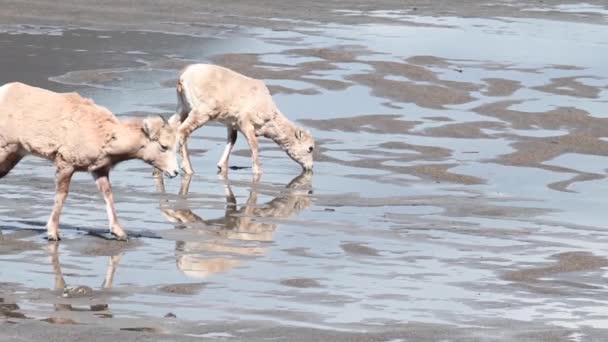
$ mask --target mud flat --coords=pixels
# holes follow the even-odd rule
[[[62,219],[64,240],[58,245],[46,243],[41,232],[53,199],[53,168],[43,161],[28,158],[0,182],[0,340],[145,340],[321,340],[582,341],[607,339],[608,303],[605,280],[608,257],[608,232],[605,226],[608,141],[608,65],[599,56],[608,56],[606,36],[608,9],[601,1],[524,3],[508,1],[435,1],[425,4],[396,1],[283,2],[205,1],[146,2],[137,8],[119,1],[73,1],[51,2],[0,1],[0,82],[21,81],[61,91],[79,91],[122,116],[171,115],[175,105],[174,83],[178,69],[194,61],[215,62],[266,81],[285,115],[311,129],[317,140],[315,175],[303,174],[273,143],[263,140],[261,160],[266,173],[260,181],[253,181],[245,139],[238,139],[228,181],[215,176],[215,163],[223,151],[225,128],[213,124],[196,132],[190,145],[198,174],[158,183],[146,165],[134,162],[118,166],[112,178],[118,209],[126,229],[141,236],[120,244],[96,234],[107,225],[102,202],[89,175],[75,177]]]

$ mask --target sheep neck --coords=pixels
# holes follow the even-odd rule
[[[286,149],[293,144],[296,129],[295,125],[279,112],[276,112],[275,116],[272,119],[265,123],[261,130],[263,136],[271,139],[285,150]]]

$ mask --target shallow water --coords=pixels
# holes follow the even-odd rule
[[[604,225],[606,182],[604,113],[608,70],[602,57],[608,55],[605,26],[530,19],[425,18],[399,13],[377,13],[420,25],[364,25],[356,28],[334,24],[293,32],[250,29],[222,37],[183,36],[149,32],[113,32],[73,29],[13,27],[0,34],[2,44],[32,56],[24,61],[5,58],[13,72],[2,76],[2,82],[19,79],[58,90],[76,90],[124,116],[154,112],[170,114],[175,101],[172,83],[180,67],[193,60],[216,61],[281,87],[273,96],[283,112],[311,129],[319,145],[314,175],[297,178],[299,168],[269,142],[262,143],[263,179],[253,183],[249,168],[232,171],[226,184],[215,175],[215,163],[223,150],[225,129],[214,124],[197,131],[190,145],[196,170],[187,194],[179,197],[180,180],[165,180],[166,192],[158,191],[149,166],[133,161],[117,167],[112,176],[119,215],[129,231],[148,231],[161,238],[135,238],[125,245],[66,229],[57,251],[49,247],[40,233],[23,230],[47,219],[52,201],[53,170],[48,163],[27,159],[0,183],[2,193],[0,217],[7,228],[0,243],[0,275],[4,294],[30,318],[70,315],[70,311],[58,312],[56,303],[87,307],[91,302],[63,297],[56,281],[62,275],[68,285],[86,285],[94,288],[93,302],[109,305],[100,313],[120,317],[161,317],[168,312],[191,321],[269,320],[287,325],[358,331],[386,323],[425,322],[477,327],[502,318],[574,328],[589,326],[603,328],[608,317],[604,269],[608,263],[608,237]],[[102,203],[88,175],[77,176],[61,221],[65,227],[103,228],[107,225]],[[232,165],[249,166],[245,142],[239,138]],[[99,310],[73,316],[75,321],[98,324]],[[100,286],[115,271],[111,289]],[[553,87],[549,86],[558,78],[571,78]],[[68,61],[50,68],[52,61]]]

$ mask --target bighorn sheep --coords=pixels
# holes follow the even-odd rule
[[[162,214],[178,228],[190,228],[197,233],[218,235],[215,239],[204,238],[205,242],[181,241],[176,241],[176,256],[178,268],[187,275],[196,278],[205,278],[213,274],[220,273],[242,264],[241,260],[233,258],[219,257],[208,258],[209,252],[234,256],[258,256],[265,253],[265,247],[238,244],[234,244],[231,240],[249,241],[272,241],[278,224],[267,219],[278,218],[286,218],[298,215],[313,203],[310,197],[311,189],[311,172],[304,172],[289,183],[286,188],[272,200],[264,204],[257,205],[258,194],[255,183],[253,184],[247,201],[241,208],[237,208],[236,198],[229,184],[225,183],[226,205],[225,214],[221,217],[213,219],[204,219],[193,212],[188,208],[172,209],[167,200],[162,200],[160,205]],[[179,194],[183,196],[187,196],[191,176],[186,175],[183,179]],[[165,193],[162,177],[156,177],[157,192]],[[256,221],[256,218],[263,218],[267,220]]]
[[[10,83],[0,87],[0,178],[4,177],[25,155],[32,154],[52,161],[56,168],[56,191],[54,207],[47,224],[47,232],[49,240],[59,240],[58,230],[60,214],[67,196],[72,175],[77,171],[90,172],[104,198],[109,220],[110,232],[120,240],[124,240],[128,237],[119,223],[115,210],[109,176],[110,169],[120,162],[132,159],[140,159],[165,172],[169,177],[177,176],[176,137],[175,128],[160,116],[153,116],[143,119],[134,119],[124,122],[115,117],[109,110],[75,93],[57,93],[19,83]]]
[[[262,81],[250,78],[223,67],[205,64],[192,64],[183,69],[176,86],[178,103],[176,117],[181,123],[178,129],[178,139],[184,172],[191,175],[193,171],[187,147],[187,139],[192,132],[210,121],[217,121],[227,125],[227,145],[217,165],[221,174],[227,174],[228,160],[237,138],[237,131],[241,132],[246,138],[251,150],[254,174],[261,174],[262,170],[259,163],[257,137],[262,136],[273,140],[295,161],[299,163],[304,170],[311,170],[313,166],[314,141],[310,132],[294,125],[280,112],[273,101],[268,89]]]

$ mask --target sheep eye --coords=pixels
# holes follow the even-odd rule
[[[311,146],[308,148],[308,152],[310,153],[313,152],[314,148],[315,147]]]
[[[160,145],[160,148],[162,152],[166,152],[168,150],[168,146],[164,145]]]

